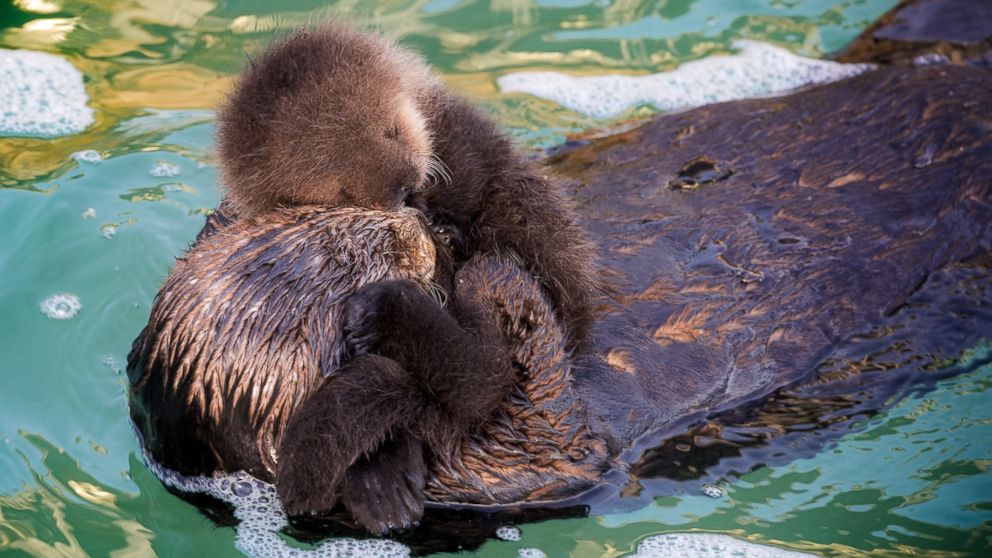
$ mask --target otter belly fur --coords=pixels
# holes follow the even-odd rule
[[[204,239],[176,263],[155,300],[148,325],[136,340],[128,359],[133,418],[154,458],[165,466],[190,475],[219,470],[244,470],[262,479],[273,480],[278,444],[289,417],[341,364],[345,349],[341,326],[343,301],[365,284],[388,279],[408,279],[428,287],[435,267],[435,247],[416,210],[388,213],[368,210],[301,208],[278,210],[258,219],[244,219]]]

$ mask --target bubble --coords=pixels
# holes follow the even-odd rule
[[[116,373],[120,373],[123,372],[123,369],[118,362],[113,356],[109,355],[105,355],[102,361],[102,363]]]
[[[518,558],[547,558],[547,556],[544,552],[539,549],[535,548],[521,548],[518,552]]]
[[[702,493],[707,496],[714,499],[723,497],[727,492],[721,487],[711,484],[707,484],[702,487]]]
[[[83,83],[83,76],[72,64],[60,57],[50,54],[29,51],[0,49],[0,97],[3,101],[3,107],[0,111],[0,135],[52,137],[77,133],[86,129],[94,120],[92,109],[87,106],[88,98]]]
[[[113,239],[117,232],[117,225],[111,224],[106,224],[100,227],[100,235],[107,239]]]
[[[83,150],[71,154],[69,157],[77,161],[93,164],[99,164],[104,158],[102,154],[95,150]]]
[[[515,542],[521,540],[521,531],[517,527],[511,526],[501,526],[496,531],[496,537],[502,540]]]
[[[87,208],[82,214],[83,219],[84,218],[92,218],[96,217],[96,210],[93,208]]]
[[[667,558],[675,556],[690,558],[721,558],[731,556],[745,556],[749,558],[807,558],[813,555],[740,540],[727,535],[706,533],[671,533],[648,537],[639,544],[636,553],[627,558]]]
[[[156,177],[174,177],[180,174],[180,169],[177,165],[164,161],[157,161],[149,172],[150,175]]]
[[[75,295],[67,293],[58,293],[47,298],[40,303],[40,308],[43,313],[50,318],[60,320],[66,320],[74,318],[81,308],[81,304],[79,300]]]
[[[496,79],[501,91],[526,93],[556,102],[574,111],[597,117],[615,117],[630,109],[644,105],[651,105],[662,111],[685,109],[717,102],[779,94],[801,87],[834,81],[862,73],[875,66],[864,64],[844,64],[798,56],[783,48],[755,41],[739,40],[733,44],[740,51],[734,55],[713,56],[683,64],[673,71],[641,76],[615,75],[576,77],[554,72],[517,72],[504,75]]]
[[[240,482],[236,482],[232,485],[231,490],[235,495],[239,496],[244,497],[248,496],[252,494],[252,485],[248,482],[242,481]]]

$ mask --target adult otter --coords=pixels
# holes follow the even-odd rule
[[[721,412],[759,400],[778,389],[806,380],[795,389],[812,403],[838,398],[857,414],[877,409],[925,364],[951,358],[989,331],[989,263],[959,264],[992,246],[992,192],[988,185],[992,146],[987,140],[992,76],[986,72],[949,67],[879,71],[787,97],[725,104],[660,118],[629,132],[596,141],[552,159],[556,171],[571,177],[590,228],[605,241],[601,257],[615,273],[616,302],[596,321],[591,353],[569,368],[564,350],[552,349],[527,364],[554,363],[499,406],[493,421],[429,471],[428,498],[438,503],[515,504],[563,499],[600,482],[606,439],[625,463],[637,460],[642,450]],[[832,358],[856,360],[892,340],[909,346],[911,363],[900,370],[859,375],[854,369],[820,378],[818,366]],[[681,175],[715,168],[695,189],[682,188]],[[662,495],[657,485],[645,485],[642,498]],[[502,290],[518,293],[519,283],[505,282]],[[547,349],[555,344],[532,343],[531,348]],[[515,278],[533,286],[527,273]],[[528,354],[519,342],[514,354]]]
[[[276,481],[282,498],[285,482],[298,482],[299,475],[285,475],[285,463],[338,475],[298,490],[311,494],[318,511],[326,511],[340,498],[361,523],[375,532],[411,523],[421,516],[428,473],[420,442],[471,458],[481,449],[462,437],[465,428],[490,417],[499,403],[511,410],[550,399],[569,381],[564,335],[536,283],[513,264],[498,258],[475,259],[459,271],[453,304],[473,307],[457,309],[467,331],[435,303],[418,317],[422,324],[395,353],[380,344],[377,354],[354,354],[354,336],[348,334],[353,294],[364,286],[406,280],[417,286],[415,292],[397,287],[402,296],[389,299],[391,313],[425,310],[416,302],[432,284],[436,255],[434,242],[416,210],[387,213],[370,210],[302,207],[277,210],[258,218],[245,218],[200,241],[173,269],[156,299],[148,326],[140,334],[127,361],[132,387],[132,417],[154,458],[166,467],[188,474],[243,470],[261,479]],[[515,378],[511,368],[486,360],[500,350],[483,346],[504,335],[514,343],[516,364],[540,382],[540,391],[523,403],[504,398]],[[577,436],[565,445],[549,433],[543,443],[556,452],[579,446],[590,467],[577,469],[576,482],[591,483],[599,469],[597,443],[571,415],[552,422]],[[287,436],[330,433],[305,456],[285,452]],[[521,415],[523,422],[544,421],[541,408],[525,412],[502,411],[498,416]],[[530,348],[526,340],[535,329],[556,342]],[[357,463],[329,469],[321,460],[350,458]],[[475,436],[496,436],[507,424],[483,427]],[[526,442],[540,448],[542,442],[537,438]]]

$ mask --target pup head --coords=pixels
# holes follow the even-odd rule
[[[218,154],[227,198],[240,216],[253,216],[280,205],[309,205],[352,206],[383,210],[399,209],[408,194],[424,187],[431,161],[430,139],[425,120],[416,104],[417,95],[434,82],[423,61],[384,38],[336,24],[326,24],[321,27],[301,30],[265,50],[243,73],[218,116]]]

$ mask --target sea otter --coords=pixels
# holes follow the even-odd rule
[[[275,207],[308,204],[394,210],[405,204],[422,210],[451,251],[452,258],[441,260],[434,280],[451,296],[454,317],[475,334],[479,364],[453,363],[452,351],[436,350],[459,341],[436,335],[429,351],[416,342],[436,304],[407,282],[372,284],[354,295],[348,305],[354,315],[346,327],[356,353],[384,356],[421,375],[449,376],[449,409],[464,400],[466,407],[435,418],[436,427],[418,433],[433,455],[451,454],[462,435],[494,409],[492,403],[478,404],[475,381],[455,382],[459,370],[470,367],[506,379],[509,362],[497,336],[488,334],[477,318],[483,311],[458,297],[453,274],[478,255],[512,257],[540,281],[567,329],[566,341],[573,347],[582,343],[591,318],[592,300],[597,291],[591,247],[562,193],[500,133],[495,123],[444,88],[419,58],[379,35],[360,32],[339,24],[327,24],[302,30],[271,46],[251,63],[218,115],[218,151],[225,193],[224,218],[257,216]],[[320,440],[341,436],[330,421],[320,419],[340,405],[333,386],[308,401],[300,418],[287,428],[277,473],[279,492],[289,513],[327,510],[333,503],[338,479],[359,455],[334,453],[335,459],[321,458],[326,451]],[[370,464],[362,469],[367,476],[389,477],[400,459],[394,454],[376,474]],[[419,451],[404,453],[422,469]],[[443,367],[432,355],[442,355]],[[373,414],[367,421],[380,423]]]
[[[404,205],[420,208],[453,245],[456,267],[480,253],[513,255],[540,280],[569,331],[571,343],[582,343],[592,318],[592,304],[599,290],[593,248],[566,196],[544,171],[521,153],[493,121],[469,103],[446,89],[420,58],[379,34],[363,32],[339,23],[330,23],[303,29],[272,45],[251,61],[218,114],[218,151],[227,218],[255,215],[281,205],[353,206],[392,211]],[[450,273],[436,279],[443,284],[450,279]]]
[[[430,464],[426,498],[434,503],[516,507],[522,503],[554,504],[604,482],[602,472],[615,455],[631,484],[613,483],[611,494],[576,500],[602,512],[621,494],[646,500],[669,493],[664,482],[638,484],[661,461],[681,478],[708,474],[688,459],[706,451],[721,455],[775,431],[800,407],[811,410],[796,434],[874,412],[921,376],[949,373],[945,365],[988,333],[992,300],[988,256],[992,240],[992,192],[988,185],[992,147],[985,134],[992,104],[992,75],[965,67],[881,70],[786,97],[723,104],[654,119],[640,127],[561,152],[548,162],[575,190],[587,227],[603,241],[600,254],[616,290],[607,308],[596,318],[587,351],[569,360],[564,330],[556,320],[503,319],[516,365],[529,372],[486,422],[453,453]],[[516,317],[556,315],[543,286],[519,266],[492,283],[498,293],[539,293],[508,299],[544,302],[504,305]],[[754,420],[748,411],[770,396],[788,408],[719,440],[719,426]],[[711,420],[718,428],[680,442],[674,459],[648,449]],[[732,466],[750,467],[769,459],[790,459],[792,449],[778,448],[755,457],[742,453]],[[897,362],[876,366],[880,349]],[[210,221],[207,232],[224,227],[220,214]]]
[[[421,517],[427,483],[467,483],[464,488],[484,489],[462,463],[482,464],[493,458],[505,462],[487,475],[493,480],[510,471],[522,453],[535,452],[545,463],[513,474],[517,486],[553,494],[590,487],[606,465],[605,446],[587,428],[580,404],[571,400],[570,358],[564,331],[536,280],[505,257],[479,257],[458,271],[454,301],[473,302],[476,313],[459,311],[459,324],[436,303],[416,318],[422,325],[392,359],[388,350],[354,355],[350,333],[352,298],[363,286],[408,281],[417,287],[390,298],[389,312],[424,311],[418,302],[432,286],[438,252],[420,213],[412,209],[390,212],[344,208],[299,207],[276,210],[257,218],[243,218],[202,239],[176,264],[155,300],[148,326],[141,332],[128,359],[132,417],[153,458],[166,467],[187,474],[243,470],[280,486],[300,477],[280,475],[282,461],[340,475],[305,488],[323,512],[340,499],[362,526],[377,532],[409,524]],[[515,367],[527,373],[525,381],[484,360],[490,352],[479,346],[498,335]],[[287,455],[285,438],[297,432],[324,436],[310,455]],[[448,447],[431,472],[427,469],[421,441],[433,448]],[[349,467],[326,468],[322,461],[348,455],[359,456]],[[460,424],[485,421],[468,439],[459,433]],[[429,370],[409,360],[419,358],[435,364]],[[497,497],[505,480],[492,485]],[[557,490],[547,492],[548,481],[556,482]]]

